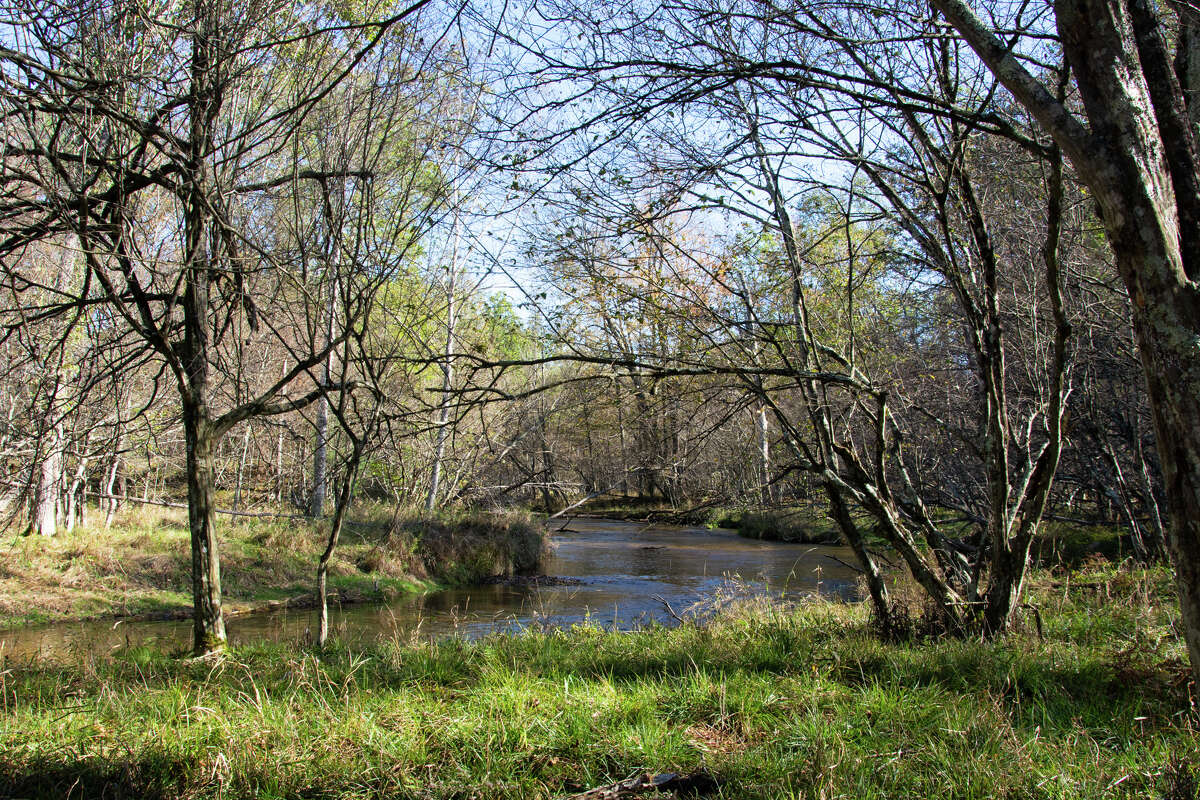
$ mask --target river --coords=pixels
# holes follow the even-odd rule
[[[765,542],[741,538],[731,531],[576,518],[552,534],[552,553],[543,566],[549,581],[458,588],[403,596],[384,604],[362,604],[331,608],[332,634],[352,642],[382,636],[417,639],[456,635],[474,638],[496,631],[513,631],[531,627],[567,626],[582,623],[628,630],[652,622],[674,625],[677,616],[702,613],[737,595],[766,594],[786,599],[819,593],[849,598],[855,589],[849,548]],[[190,621],[104,621],[55,624],[0,632],[0,654],[14,660],[35,657],[72,658],[126,646],[147,644],[178,651],[190,646]],[[313,624],[313,610],[285,610],[234,617],[226,623],[231,644],[306,639]]]

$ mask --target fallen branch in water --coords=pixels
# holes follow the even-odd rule
[[[676,613],[666,599],[660,595],[656,594],[650,597],[662,604],[669,615],[681,624],[686,624],[686,620]]]

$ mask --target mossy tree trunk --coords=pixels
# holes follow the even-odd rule
[[[221,649],[226,644],[226,634],[223,620],[219,547],[216,535],[214,493],[214,464],[213,457],[216,440],[211,422],[198,408],[185,406],[184,420],[187,452],[188,511],[192,561],[194,653],[202,655]]]
[[[1165,482],[1170,519],[1169,544],[1175,567],[1184,629],[1195,679],[1200,683],[1200,169],[1193,116],[1197,86],[1187,58],[1198,27],[1186,12],[1181,21],[1183,50],[1173,65],[1159,12],[1145,0],[1061,0],[1056,5],[1058,30],[1083,103],[1086,125],[1058,100],[1014,57],[1009,47],[961,0],[931,0],[994,73],[1060,145],[1095,197],[1119,271],[1131,299],[1135,331],[1147,384]]]

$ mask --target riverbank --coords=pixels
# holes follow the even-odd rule
[[[679,509],[655,500],[616,497],[597,499],[564,516],[587,516],[685,526],[730,529],[747,538],[787,543],[820,544],[838,544],[843,542],[841,533],[823,505],[803,504],[773,508],[742,508],[730,506],[707,506]],[[1117,561],[1133,554],[1127,530],[1120,524],[1057,519],[1044,521],[1039,527],[1031,553],[1035,562],[1049,566],[1060,564],[1078,565],[1090,557],[1100,556]],[[869,540],[874,541],[873,522],[867,515],[859,513],[860,522]],[[967,534],[964,523],[955,523],[963,535]]]
[[[191,615],[190,550],[185,511],[147,506],[124,513],[109,529],[94,525],[49,538],[6,535],[1,540],[5,554],[0,563],[0,629],[51,622],[112,617],[166,619]],[[330,568],[330,587],[343,603],[384,601],[403,593],[478,582],[497,576],[534,572],[547,543],[545,527],[528,514],[452,511],[429,515],[365,505],[353,510]],[[288,605],[300,608],[312,603],[316,564],[323,547],[329,523],[298,518],[245,518],[220,519],[223,590],[228,613],[236,615]]]
[[[1194,798],[1200,752],[1195,708],[1190,708],[1183,648],[1173,630],[1178,616],[1167,571],[1123,570],[1104,565],[1070,576],[1035,575],[1028,599],[1041,608],[1044,640],[1027,623],[999,641],[881,641],[870,632],[861,606],[814,602],[787,609],[762,605],[741,608],[706,625],[621,634],[591,629],[429,644],[388,641],[353,650],[340,646],[323,653],[295,646],[238,647],[220,661],[187,663],[139,647],[77,665],[8,664],[0,676],[4,713],[0,731],[0,796],[198,798],[554,798],[621,780],[639,772],[699,774],[717,783],[720,798],[1129,797]]]
[[[747,538],[788,543],[821,544],[836,544],[840,542],[840,533],[823,508],[814,506],[797,506],[772,509],[751,509],[728,506],[707,506],[679,509],[658,501],[649,501],[636,498],[600,498],[563,515],[565,519],[574,516],[596,517],[661,524],[730,529]]]

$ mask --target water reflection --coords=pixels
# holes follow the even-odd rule
[[[533,626],[567,626],[580,623],[628,629],[654,621],[671,625],[672,614],[702,606],[734,592],[764,592],[790,597],[816,592],[846,596],[853,591],[854,573],[842,563],[853,560],[847,548],[762,542],[741,538],[728,531],[646,525],[616,521],[575,519],[553,537],[553,551],[543,571],[563,581],[528,585],[492,585],[405,596],[388,603],[331,608],[333,633],[354,642],[382,636],[418,639],[451,635],[476,637],[495,631],[511,631]],[[142,622],[106,622],[60,624],[0,633],[0,654],[21,659],[36,655],[71,658],[134,644],[152,644],[161,648],[183,650],[190,644],[190,621]],[[229,638],[234,644],[308,638],[313,622],[312,610],[291,610],[232,618],[227,624]]]

